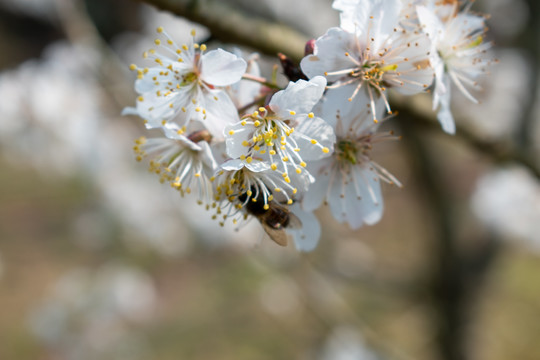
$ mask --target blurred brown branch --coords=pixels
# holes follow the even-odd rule
[[[203,25],[209,29],[213,37],[224,42],[234,43],[251,47],[265,54],[275,56],[280,52],[285,54],[294,60],[299,61],[304,55],[304,47],[309,37],[285,25],[273,22],[254,16],[245,13],[220,0],[139,0],[176,14]]]
[[[491,140],[482,139],[477,135],[461,124],[466,123],[466,119],[459,119],[456,123],[456,133],[455,138],[462,141],[479,152],[489,157],[493,161],[497,163],[516,163],[525,167],[540,181],[540,167],[534,156],[522,148],[514,144]],[[394,95],[391,99],[394,109],[399,112],[398,121],[401,120],[411,122],[420,127],[438,132],[442,132],[440,125],[435,118],[435,114],[431,109],[431,103],[430,99],[419,97],[411,98],[398,95]]]

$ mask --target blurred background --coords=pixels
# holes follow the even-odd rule
[[[536,0],[476,0],[472,10],[489,13],[490,40],[496,41],[492,52],[500,60],[483,83],[482,104],[474,106],[456,92],[453,105],[460,129],[455,137],[445,135],[433,121],[421,122],[417,118],[434,119],[432,112],[407,108],[387,125],[403,136],[402,140],[379,147],[373,157],[403,182],[403,189],[384,186],[385,214],[381,222],[354,232],[333,220],[325,208],[318,211],[324,230],[317,250],[301,255],[293,247],[278,248],[254,221],[241,231],[219,227],[191,198],[181,198],[133,159],[132,140],[146,134],[140,119],[119,116],[124,107],[134,105],[133,76],[127,65],[141,62],[141,53],[152,45],[157,25],[181,41],[195,26],[200,39],[212,47],[234,48],[226,36],[138,1],[127,0],[0,0],[0,305],[0,359],[86,360],[109,359],[204,359],[429,360],[433,359],[540,360],[540,199],[539,165],[540,144],[539,43],[540,11]],[[308,38],[316,38],[339,22],[330,0],[272,1],[223,0],[218,2],[244,15],[290,28]],[[278,58],[260,54],[264,73],[269,75]],[[194,1],[198,4],[210,12],[215,1]],[[248,53],[261,49],[243,48]]]

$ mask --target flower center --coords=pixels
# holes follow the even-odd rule
[[[343,165],[348,165],[350,164],[355,165],[363,163],[365,161],[369,161],[371,149],[372,149],[371,139],[371,135],[365,135],[357,139],[352,140],[346,139],[338,140],[336,146],[336,150],[335,155],[339,161]]]

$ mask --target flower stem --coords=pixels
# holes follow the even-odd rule
[[[282,90],[282,88],[276,84],[272,82],[268,82],[266,78],[255,76],[247,73],[242,76],[242,79],[257,82],[263,85],[272,89]]]

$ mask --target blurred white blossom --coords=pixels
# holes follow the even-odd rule
[[[360,332],[353,327],[343,325],[333,329],[325,342],[319,360],[376,360],[380,358],[365,345],[363,338]]]
[[[540,186],[537,180],[526,169],[514,167],[515,168],[498,169],[488,173],[478,180],[476,191],[471,200],[473,209],[476,215],[491,228],[507,237],[519,239],[536,251],[540,251],[540,198]]]
[[[73,270],[62,277],[54,287],[48,297],[30,316],[30,326],[35,335],[49,347],[52,352],[67,360],[84,360],[112,358],[119,359],[133,359],[142,358],[146,351],[145,341],[140,328],[148,323],[156,304],[156,292],[151,278],[140,270],[120,264],[106,264],[96,270],[86,269]]]

